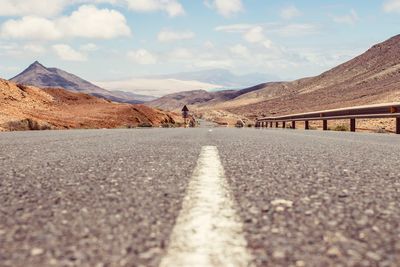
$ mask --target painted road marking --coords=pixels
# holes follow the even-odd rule
[[[219,156],[217,147],[213,146],[206,146],[202,148],[198,163],[188,187],[186,195],[183,201],[182,208],[178,217],[170,238],[170,243],[166,254],[160,263],[160,267],[200,267],[219,266],[231,267],[238,266],[242,267],[252,266],[252,259],[251,255],[247,249],[247,243],[243,234],[243,226],[234,209],[234,204]]]

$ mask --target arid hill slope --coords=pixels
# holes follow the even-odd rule
[[[199,99],[199,92],[187,92],[166,96],[151,103],[152,105],[171,110],[184,104],[192,104],[191,108],[200,113],[206,113],[210,111],[220,110],[252,118],[262,115],[283,114],[303,112],[367,104],[400,101],[400,34],[384,42],[374,46],[363,54],[316,77],[305,78],[290,82],[281,82],[261,84],[257,86],[235,92],[225,91],[210,93],[204,91]],[[226,97],[221,99],[221,95]]]
[[[82,128],[110,128],[136,126],[143,123],[151,124],[156,126],[165,123],[173,123],[181,118],[173,113],[163,112],[154,109],[143,105],[137,105],[113,103],[109,101],[85,94],[81,93],[75,93],[60,89],[41,89],[36,87],[19,85],[15,83],[0,79],[0,130],[57,129]]]
[[[254,91],[241,97],[230,103],[225,103],[225,107],[230,111],[236,113],[245,114],[251,116],[265,114],[285,114],[295,112],[303,112],[322,109],[326,109],[358,105],[400,101],[400,34],[382,43],[376,45],[363,54],[318,76],[312,78],[308,78],[281,84],[281,94],[277,94],[271,93],[277,90],[272,86],[267,86],[260,90]],[[252,103],[246,103],[250,98],[259,100]],[[237,104],[241,102],[245,105]]]

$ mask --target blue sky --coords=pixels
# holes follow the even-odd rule
[[[59,67],[93,81],[117,80],[129,77],[216,68],[228,69],[239,74],[254,72],[266,73],[278,76],[283,79],[292,79],[318,74],[360,54],[374,44],[398,34],[400,29],[400,0],[316,1],[230,0],[0,0],[0,77],[9,79],[37,59],[47,66]]]

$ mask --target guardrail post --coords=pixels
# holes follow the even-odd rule
[[[282,122],[282,128],[285,129],[286,127],[286,122]]]
[[[273,128],[273,124],[271,120],[270,124],[270,128]]]
[[[278,127],[279,129],[279,122],[274,123],[277,125],[275,125],[277,129]]]
[[[396,134],[400,134],[400,117],[396,117]]]
[[[328,121],[327,120],[323,120],[323,129],[324,131],[328,130]]]
[[[296,129],[296,121],[292,121],[292,129]]]
[[[305,121],[305,130],[309,130],[309,121]]]
[[[350,130],[351,132],[355,132],[356,130],[356,119],[352,118],[351,120],[350,118]]]

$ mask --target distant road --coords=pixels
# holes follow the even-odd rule
[[[63,131],[0,133],[0,267],[47,266],[297,266],[398,266],[400,259],[400,137],[392,135],[271,129],[254,129],[201,128],[197,129],[155,129]]]

